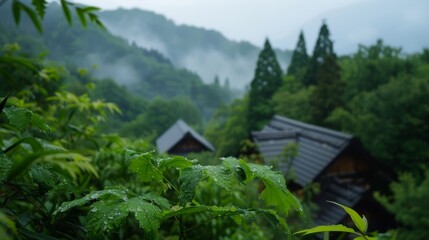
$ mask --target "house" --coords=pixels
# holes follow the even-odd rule
[[[354,136],[329,129],[305,123],[288,118],[276,115],[271,120],[261,131],[252,132],[252,137],[266,163],[270,165],[277,164],[279,170],[289,176],[291,172],[294,177],[287,186],[299,195],[305,187],[313,183],[320,184],[320,193],[313,198],[313,202],[319,206],[315,219],[315,224],[339,224],[346,220],[347,216],[342,209],[325,201],[333,201],[360,210],[364,211],[375,219],[387,215],[386,211],[373,199],[371,185],[377,177],[374,170],[376,168],[374,160],[359,141]],[[282,155],[286,146],[289,146],[294,143],[296,147],[296,155],[285,160]],[[381,227],[375,223],[373,226]]]
[[[207,151],[214,152],[215,148],[203,137],[185,123],[183,120],[179,119],[179,120],[161,135],[156,141],[158,152],[162,153],[166,153],[180,155],[185,155],[192,152],[202,152]]]

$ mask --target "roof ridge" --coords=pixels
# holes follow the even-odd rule
[[[353,135],[348,134],[343,132],[314,125],[296,120],[282,116],[278,115],[276,115],[272,118],[274,119],[286,122],[290,124],[295,126],[312,130],[318,132],[323,133],[334,136],[344,138],[353,138]]]

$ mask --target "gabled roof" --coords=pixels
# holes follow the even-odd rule
[[[287,144],[292,143],[298,143],[298,152],[297,156],[293,158],[291,166],[297,178],[296,181],[299,185],[304,186],[311,182],[346,148],[353,138],[353,136],[326,128],[324,128],[276,115],[260,132],[252,132],[253,141],[258,145],[259,150],[267,163],[273,160],[278,159]],[[280,170],[284,172],[288,171],[289,163],[282,161],[279,165]]]
[[[337,179],[333,178],[326,188],[322,189],[321,193],[313,200],[320,208],[317,213],[315,219],[315,223],[318,225],[325,225],[338,224],[342,222],[347,215],[347,213],[340,207],[326,201],[332,201],[349,207],[354,208],[357,204],[363,197],[367,190],[365,188],[358,186],[352,184],[342,183]]]
[[[213,146],[203,137],[190,127],[181,119],[180,119],[166,131],[156,140],[157,148],[159,152],[167,152],[171,149],[178,143],[188,134],[190,135],[208,149],[208,150],[213,151],[215,150]]]

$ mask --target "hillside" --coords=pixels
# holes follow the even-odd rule
[[[100,78],[111,78],[124,85],[135,94],[150,99],[157,96],[168,98],[179,96],[189,97],[194,100],[198,99],[201,105],[213,99],[205,99],[205,96],[214,95],[207,92],[219,91],[219,87],[214,88],[203,83],[198,75],[187,70],[173,66],[169,60],[155,50],[148,50],[129,43],[125,40],[95,26],[90,26],[86,29],[75,23],[70,29],[62,14],[59,4],[54,3],[49,6],[48,11],[43,23],[44,34],[37,33],[24,15],[23,20],[17,29],[7,5],[0,8],[0,26],[1,32],[0,45],[12,42],[18,42],[24,51],[30,54],[36,55],[45,52],[47,59],[82,68],[90,69],[93,76]]]
[[[242,88],[251,82],[254,72],[253,73],[256,60],[261,48],[253,45],[248,42],[237,42],[229,40],[217,31],[185,25],[178,25],[164,16],[148,11],[137,9],[128,10],[126,9],[119,9],[117,10],[100,12],[100,17],[110,31],[116,35],[121,36],[142,47],[155,49],[163,54],[172,61],[175,66],[187,68],[195,72],[207,83],[211,83],[217,74],[221,80],[229,78],[231,86],[237,88]],[[276,49],[276,53],[279,60],[284,69],[290,60],[291,52]]]

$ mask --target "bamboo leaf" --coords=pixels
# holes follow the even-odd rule
[[[83,8],[77,7],[75,9],[79,19],[82,25],[85,27],[87,26],[87,22],[85,14],[85,10]]]
[[[21,12],[21,3],[18,1],[14,0],[12,6],[13,16],[16,24],[18,25],[20,24]]]
[[[8,96],[6,96],[2,101],[0,104],[0,115],[2,113],[8,99]]]
[[[327,202],[329,202],[338,206],[339,206],[344,209],[351,218],[355,225],[359,230],[361,233],[365,234],[368,226],[367,221],[365,217],[361,218],[358,213],[354,210],[348,207],[338,203],[330,201]]]
[[[70,4],[69,2],[65,0],[61,0],[61,4],[63,12],[69,25],[73,24],[72,23],[72,19],[71,12],[69,8],[69,4]]]
[[[359,236],[359,233],[355,232],[355,230],[351,228],[349,228],[343,225],[321,225],[323,226],[319,226],[312,228],[303,230],[293,233],[296,234],[301,234],[305,235],[317,233],[330,232],[341,232],[358,234]]]
[[[47,3],[47,1],[43,0],[32,0],[32,3],[31,3],[35,8],[38,14],[41,18],[43,18],[45,14]]]
[[[26,13],[30,18],[32,22],[35,26],[39,33],[42,33],[43,30],[42,27],[40,20],[40,18],[38,16],[32,9],[25,5],[21,3],[20,4],[20,8],[26,12]]]

